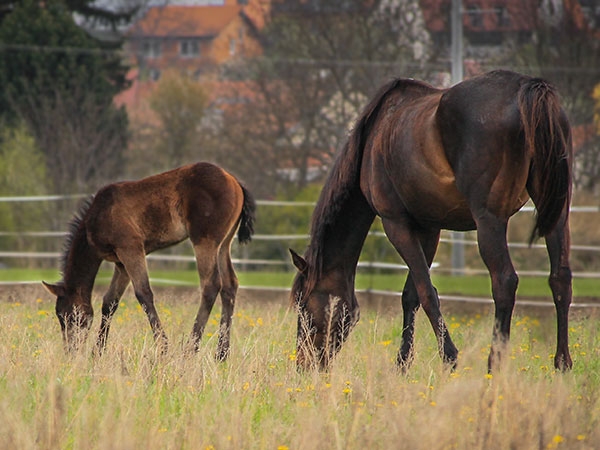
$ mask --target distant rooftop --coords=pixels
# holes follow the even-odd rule
[[[240,14],[242,6],[237,5],[213,6],[201,6],[169,5],[150,8],[143,17],[132,26],[127,34],[132,37],[141,36],[162,38],[191,36],[196,37],[210,37],[215,35]]]

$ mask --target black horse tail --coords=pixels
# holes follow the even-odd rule
[[[244,198],[240,218],[240,224],[238,230],[238,240],[240,244],[244,244],[250,242],[253,234],[254,234],[254,227],[255,217],[256,203],[252,195],[244,186],[240,184],[242,189]]]
[[[537,214],[536,221],[530,237],[530,244],[539,237],[546,236],[554,229],[564,209],[569,206],[571,195],[572,173],[572,148],[569,124],[565,114],[560,105],[558,96],[554,88],[545,81],[539,78],[531,78],[522,85],[518,94],[518,102],[524,133],[526,148],[533,153],[532,161],[528,181],[528,189],[533,193],[532,197],[536,206]]]

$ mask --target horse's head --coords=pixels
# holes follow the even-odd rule
[[[290,249],[293,262],[298,271],[293,283],[291,294],[291,300],[297,308],[298,312],[297,345],[296,361],[299,368],[325,370],[348,336],[350,331],[359,319],[359,308],[351,284],[334,273],[325,273],[319,280],[308,282],[309,266],[305,259]]]
[[[85,339],[88,331],[91,326],[93,317],[93,310],[91,304],[90,299],[84,299],[81,294],[75,291],[68,290],[63,283],[53,284],[42,282],[44,286],[49,292],[57,297],[55,310],[60,323],[65,347],[70,352],[78,350],[79,346]]]

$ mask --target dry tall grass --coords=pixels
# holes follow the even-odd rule
[[[449,317],[447,322],[461,351],[458,369],[452,374],[442,367],[430,327],[419,313],[415,364],[407,375],[399,374],[393,366],[400,336],[400,317],[379,316],[367,310],[328,374],[296,373],[294,359],[295,315],[279,307],[242,304],[234,320],[231,360],[224,364],[215,363],[216,336],[205,336],[198,355],[186,359],[182,349],[191,327],[196,305],[162,301],[159,310],[172,343],[168,355],[156,357],[145,316],[130,297],[117,311],[106,354],[99,360],[91,359],[91,338],[85,351],[70,359],[64,355],[52,304],[40,301],[0,303],[0,448],[151,449],[389,449],[546,449],[550,448],[595,449],[600,441],[600,342],[597,318],[573,320],[571,335],[575,369],[569,374],[554,373],[551,358],[555,343],[553,318],[538,320],[528,317],[515,317],[510,358],[501,374],[485,375],[492,316],[488,317]],[[216,316],[207,329],[209,335],[217,331]]]

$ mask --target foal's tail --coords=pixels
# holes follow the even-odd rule
[[[572,166],[572,146],[568,122],[560,106],[558,96],[553,87],[543,80],[538,78],[532,78],[523,84],[518,94],[518,102],[524,131],[526,147],[534,152],[529,175],[528,185],[532,183],[535,191],[533,197],[537,211],[536,223],[530,237],[530,243],[539,237],[548,235],[555,227],[563,210],[569,205],[571,194]]]
[[[252,195],[244,186],[240,184],[244,196],[242,208],[240,216],[240,224],[238,230],[238,240],[240,244],[244,244],[250,242],[253,234],[254,234],[254,227],[256,203]]]

